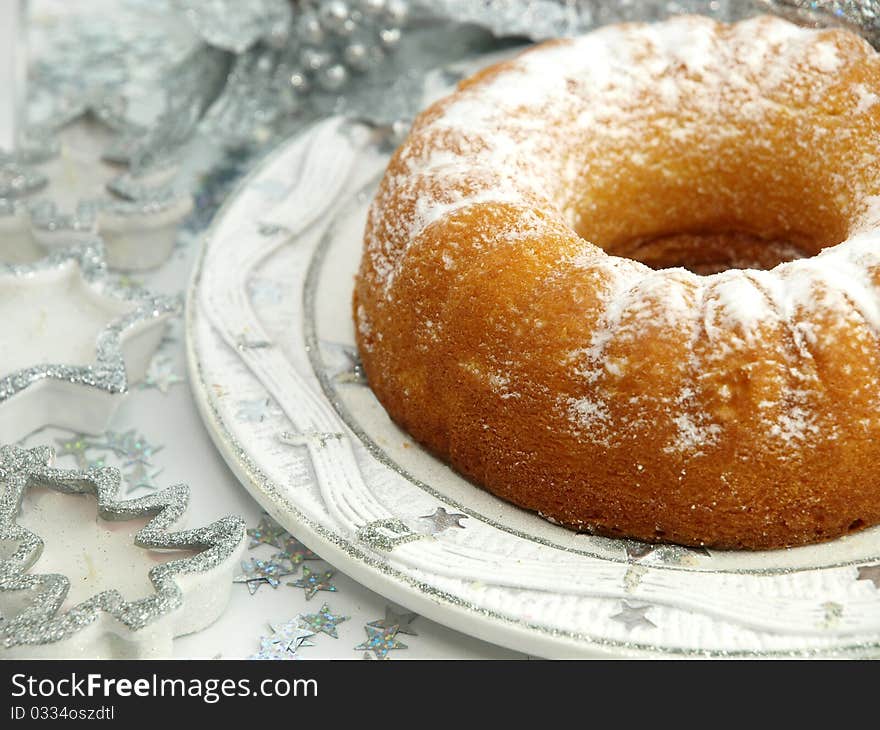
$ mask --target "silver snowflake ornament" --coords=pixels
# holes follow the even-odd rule
[[[52,468],[54,453],[47,447],[28,449],[7,446],[0,448],[0,481],[6,486],[0,498],[0,541],[11,548],[0,562],[0,596],[26,593],[30,599],[5,615],[0,625],[0,640],[7,657],[25,656],[29,658],[65,655],[112,656],[118,651],[130,656],[167,656],[176,633],[194,631],[215,620],[223,608],[234,563],[243,548],[244,524],[239,517],[226,517],[202,528],[174,532],[188,506],[189,490],[181,484],[133,501],[119,499],[120,473],[114,468],[72,470]],[[98,520],[119,521],[148,517],[150,521],[135,534],[134,544],[149,551],[185,551],[192,554],[153,566],[148,573],[154,592],[138,600],[126,600],[118,589],[103,590],[72,607],[64,607],[72,583],[67,575],[36,573],[43,550],[43,538],[19,524],[26,492],[32,488],[47,489],[60,494],[93,495],[97,501]],[[218,594],[205,603],[205,591]],[[111,622],[101,622],[105,615],[113,618]]]

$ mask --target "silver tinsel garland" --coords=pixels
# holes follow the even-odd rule
[[[517,43],[578,34],[608,23],[633,20],[652,21],[675,14],[700,13],[727,22],[769,11],[807,25],[845,25],[880,46],[880,0],[550,0],[253,0],[165,0],[170,23],[184,19],[202,43],[183,56],[179,37],[165,42],[179,58],[161,69],[160,95],[165,109],[158,118],[132,128],[106,156],[129,164],[134,175],[176,158],[199,130],[224,143],[237,146],[268,142],[329,114],[345,114],[376,125],[403,129],[419,109],[424,76],[430,69]],[[147,32],[144,42],[101,41],[102,34],[93,28],[89,43],[68,43],[68,60],[52,65],[38,64],[33,93],[62,103],[43,127],[57,127],[59,118],[119,102],[124,88],[136,86],[151,58],[161,57],[160,40]],[[25,157],[0,162],[0,213],[12,211],[11,198],[20,198],[38,183]],[[130,198],[135,188],[110,192]],[[137,56],[134,62],[124,59],[127,52]]]
[[[509,38],[524,42],[579,34],[604,24],[627,21],[651,21],[677,14],[699,13],[728,22],[765,12],[776,13],[808,25],[844,25],[876,43],[880,37],[880,0],[620,0],[350,0],[265,0],[247,5],[228,0],[177,0],[206,41],[231,50],[247,49],[237,54],[223,94],[207,113],[206,126],[230,142],[262,137],[285,121],[296,120],[302,124],[327,113],[346,113],[377,124],[389,124],[397,118],[411,118],[418,110],[404,102],[429,68],[458,60],[468,54],[493,50]]]

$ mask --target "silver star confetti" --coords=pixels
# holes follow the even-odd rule
[[[290,575],[291,571],[285,566],[273,561],[264,561],[257,558],[242,562],[243,574],[234,578],[234,583],[245,583],[252,596],[262,584],[267,584],[276,589],[280,584],[280,578]]]
[[[455,528],[464,529],[464,525],[461,524],[461,520],[469,518],[468,516],[460,513],[453,513],[447,512],[445,508],[441,506],[436,508],[433,514],[421,516],[418,518],[431,524],[429,529],[431,534],[436,534],[450,528]]]
[[[248,529],[247,533],[250,538],[249,548],[252,549],[262,544],[278,547],[282,546],[281,540],[287,533],[285,529],[270,516],[264,512],[257,527]]]
[[[152,456],[162,450],[163,446],[151,444],[134,429],[123,432],[107,431],[102,439],[91,439],[83,434],[74,434],[69,437],[56,440],[60,456],[73,456],[79,469],[108,467],[107,454],[111,453],[120,459],[123,468],[127,470],[123,474],[123,480],[128,487],[125,493],[127,497],[140,488],[155,492],[159,487],[155,481],[163,470],[154,468],[151,462]],[[100,455],[95,455],[91,452],[105,452]]]
[[[260,650],[250,658],[262,660],[292,660],[300,658],[298,652],[300,648],[315,645],[307,640],[316,633],[298,625],[297,619],[293,619],[278,627],[270,626],[274,635],[261,637],[261,643]]]
[[[338,638],[337,627],[338,624],[348,620],[351,617],[340,615],[333,615],[328,605],[325,602],[317,613],[301,615],[297,617],[301,626],[307,628],[316,633],[319,632],[324,633],[334,638]]]
[[[419,616],[414,613],[398,613],[390,606],[386,606],[384,619],[375,621],[368,624],[373,627],[383,629],[397,628],[397,633],[412,635],[417,637],[417,633],[411,626],[412,622]]]
[[[76,464],[79,469],[85,469],[89,468],[89,461],[86,454],[87,449],[93,448],[93,444],[87,440],[86,435],[77,433],[68,438],[55,439],[58,447],[57,455],[61,457],[70,455],[74,457]]]
[[[107,431],[102,442],[93,442],[93,448],[110,451],[124,460],[125,467],[138,463],[149,464],[152,457],[165,447],[158,445],[153,445],[143,436],[138,433],[133,429],[123,432]]]
[[[287,563],[292,570],[306,560],[320,560],[320,557],[310,550],[302,543],[291,535],[269,515],[264,513],[257,528],[248,529],[250,540],[249,548],[253,549],[262,544],[277,548],[280,550],[272,556],[272,560],[281,563]]]
[[[240,401],[238,405],[238,409],[235,416],[242,421],[255,423],[260,422],[273,415],[280,415],[280,410],[270,398],[261,398],[253,400]]]
[[[167,394],[172,386],[179,384],[184,382],[184,378],[175,371],[172,359],[165,355],[159,355],[151,362],[142,382],[140,384],[140,388],[145,389],[155,389],[159,391],[163,394]]]
[[[147,464],[139,462],[134,464],[132,468],[123,474],[123,479],[128,486],[127,496],[138,490],[146,490],[153,491],[159,488],[154,480],[162,473],[162,469],[150,472],[147,468]]]
[[[387,628],[380,628],[368,623],[364,628],[367,634],[367,640],[356,646],[354,650],[361,651],[372,652],[377,659],[387,659],[389,651],[409,648],[404,644],[396,640],[398,631],[398,627],[394,626]]]
[[[280,543],[281,550],[272,557],[277,560],[285,560],[293,566],[297,566],[306,560],[321,560],[319,556],[310,550],[302,543],[290,535],[286,535],[281,538]]]
[[[868,580],[872,582],[876,588],[880,589],[880,564],[875,565],[859,566],[858,568],[856,581]]]
[[[628,632],[637,627],[655,628],[656,624],[646,617],[647,611],[654,607],[649,604],[636,605],[624,600],[621,603],[621,611],[611,617],[611,619],[623,624]]]
[[[312,572],[307,566],[303,566],[303,572],[302,577],[287,585],[304,589],[306,600],[311,600],[318,591],[327,591],[334,592],[338,589],[330,582],[336,571],[328,570],[320,573]]]

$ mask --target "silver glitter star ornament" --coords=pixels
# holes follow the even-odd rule
[[[146,371],[149,358],[161,340],[166,320],[180,310],[180,300],[118,286],[107,274],[101,242],[93,241],[54,252],[35,264],[0,265],[0,291],[10,303],[7,309],[0,308],[0,337],[9,351],[4,364],[15,369],[0,373],[0,443],[17,442],[31,432],[50,424],[82,433],[101,433],[132,382],[140,380]]]
[[[52,468],[53,452],[46,447],[27,449],[0,447],[0,480],[6,487],[0,499],[0,542],[11,547],[0,564],[0,594],[6,612],[0,626],[0,655],[4,658],[39,658],[81,656],[96,658],[138,658],[170,656],[173,638],[206,627],[222,613],[228,599],[233,567],[244,546],[244,523],[239,517],[226,517],[198,529],[176,530],[185,515],[189,497],[188,487],[177,485],[140,499],[118,501],[120,475],[117,469],[67,470]],[[127,600],[118,589],[103,590],[69,608],[64,607],[72,584],[68,575],[37,573],[44,539],[19,523],[27,491],[34,488],[64,495],[94,495],[100,520],[121,521],[148,517],[150,521],[135,534],[134,545],[149,551],[184,551],[179,558],[153,566],[148,573],[153,592],[141,599]],[[63,522],[57,530],[70,529]]]

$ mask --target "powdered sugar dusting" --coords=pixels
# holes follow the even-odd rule
[[[595,153],[611,143],[625,142],[635,165],[647,164],[642,144],[647,130],[666,125],[666,136],[684,145],[699,144],[706,129],[686,119],[719,117],[715,140],[734,133],[717,110],[759,123],[781,106],[772,95],[802,73],[813,73],[798,99],[806,109],[824,103],[847,59],[825,33],[764,17],[726,28],[722,42],[717,24],[707,18],[685,17],[654,25],[608,27],[578,39],[551,44],[520,56],[494,77],[466,87],[417,122],[409,142],[399,151],[395,175],[388,175],[373,205],[365,249],[383,297],[393,301],[395,281],[412,247],[421,245],[426,231],[468,207],[497,202],[511,212],[516,222],[495,230],[496,242],[541,241],[542,233],[575,227],[579,177],[606,172],[617,163]],[[609,358],[613,346],[637,342],[647,332],[690,335],[692,347],[709,341],[713,348],[705,360],[758,351],[767,331],[785,331],[787,352],[780,354],[779,387],[768,388],[766,435],[788,446],[799,445],[822,430],[810,403],[819,387],[811,354],[816,344],[818,313],[837,312],[840,320],[857,314],[876,338],[880,333],[880,303],[871,271],[880,269],[880,183],[875,190],[855,191],[860,211],[850,239],[811,258],[784,263],[770,271],[732,270],[701,277],[679,268],[654,271],[636,262],[605,255],[589,243],[559,262],[560,270],[579,272],[596,282],[597,314],[584,329],[584,341],[563,359],[579,390],[557,403],[577,432],[597,442],[613,438],[608,390],[641,363],[634,358]],[[705,408],[698,381],[706,361],[681,362],[683,387],[661,404],[671,438],[666,451],[695,457],[708,452],[719,440],[725,427]],[[841,118],[877,113],[878,94],[865,84],[856,85]],[[507,373],[492,373],[487,381],[499,397],[520,397]],[[441,263],[446,272],[460,270],[454,253],[445,251]],[[359,311],[360,327],[369,326]],[[880,168],[868,158],[863,165]],[[803,374],[793,366],[804,362]]]

